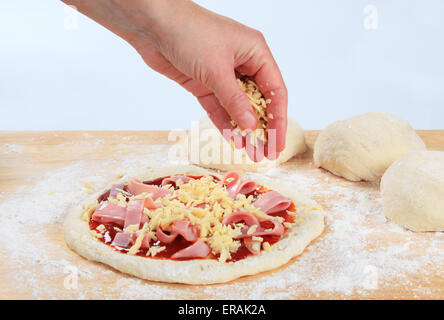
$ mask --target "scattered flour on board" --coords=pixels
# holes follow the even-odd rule
[[[300,192],[320,202],[327,217],[327,232],[309,246],[304,253],[285,267],[265,275],[242,279],[226,284],[203,286],[170,285],[145,281],[124,275],[102,265],[79,258],[64,245],[62,228],[64,217],[70,210],[88,196],[83,190],[85,180],[96,190],[100,190],[119,173],[131,176],[146,166],[164,166],[169,147],[162,145],[145,147],[145,156],[130,155],[120,160],[110,160],[98,163],[80,161],[46,175],[32,187],[23,187],[12,193],[0,194],[0,213],[3,219],[0,225],[0,249],[8,259],[7,268],[17,293],[26,292],[36,298],[57,299],[125,298],[132,299],[189,299],[207,297],[218,299],[285,299],[296,295],[315,298],[321,296],[345,298],[355,293],[371,297],[373,291],[387,284],[401,288],[411,285],[410,274],[421,275],[421,285],[410,286],[411,296],[428,294],[428,276],[444,277],[444,233],[413,233],[386,220],[382,213],[377,187],[364,184],[353,184],[331,177],[317,169],[298,171],[284,168],[273,169],[261,175],[287,183]],[[79,275],[75,288],[65,286],[66,278],[74,266]],[[109,279],[106,286],[101,285],[104,278]]]

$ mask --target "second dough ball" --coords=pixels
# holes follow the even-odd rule
[[[440,151],[415,151],[407,154],[394,162],[384,174],[381,181],[381,188],[383,211],[387,218],[413,231],[444,231],[444,152]]]
[[[391,114],[379,112],[375,112],[356,116],[348,119],[334,122],[321,132],[315,143],[314,150],[314,157],[315,165],[324,168],[337,175],[352,181],[378,181],[390,165],[401,156],[410,151],[426,149],[424,143],[407,121]]]

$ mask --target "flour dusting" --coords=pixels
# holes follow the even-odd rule
[[[33,187],[23,187],[13,192],[0,194],[0,213],[3,220],[0,226],[0,249],[8,259],[6,270],[11,274],[9,286],[14,288],[16,295],[26,293],[35,298],[56,299],[115,299],[181,299],[185,298],[240,299],[283,299],[295,297],[315,298],[319,297],[344,298],[355,296],[371,297],[377,292],[387,286],[400,289],[409,292],[408,297],[424,296],[429,293],[429,278],[442,279],[444,272],[444,233],[414,233],[386,220],[382,212],[378,186],[361,183],[350,183],[326,173],[309,165],[303,170],[299,170],[293,163],[262,174],[256,173],[250,176],[263,176],[283,182],[307,196],[316,200],[323,206],[327,224],[326,231],[305,250],[303,254],[284,267],[258,276],[243,278],[227,284],[203,286],[194,286],[163,284],[146,281],[122,274],[108,267],[82,259],[66,247],[63,240],[63,221],[66,214],[88,196],[84,187],[85,180],[96,191],[100,190],[120,173],[130,176],[149,166],[172,165],[167,163],[168,145],[144,146],[143,156],[128,153],[121,159],[102,162],[79,161],[45,175]],[[73,269],[78,277],[74,287],[66,284]],[[4,153],[17,152],[19,148],[8,146],[1,149]],[[411,275],[419,276],[419,282]]]

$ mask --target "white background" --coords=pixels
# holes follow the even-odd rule
[[[336,120],[370,111],[387,111],[403,117],[419,129],[444,129],[444,0],[380,0],[376,1],[342,0],[300,0],[296,1],[260,0],[199,0],[201,5],[262,31],[280,67],[289,91],[289,114],[297,119],[305,129],[319,129]],[[76,27],[72,30],[69,18],[74,14],[57,0],[1,0],[0,6],[0,130],[98,129],[124,130],[129,129],[141,130],[189,128],[192,120],[196,120],[204,114],[196,100],[176,84],[146,67],[140,57],[127,43],[94,22],[78,14]],[[364,24],[369,6],[377,9],[377,30],[366,29]]]

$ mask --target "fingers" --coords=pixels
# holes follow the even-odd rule
[[[270,99],[271,103],[267,106],[268,124],[268,132],[275,130],[275,148],[271,148],[267,147],[266,149],[270,150],[275,149],[275,152],[269,152],[265,155],[271,160],[275,158],[282,152],[285,147],[285,140],[287,125],[287,111],[288,97],[287,90],[282,77],[280,71],[268,48],[263,56],[263,61],[257,66],[243,66],[243,70],[256,71],[256,73],[252,74],[262,93],[266,99]],[[254,63],[254,60],[250,60],[246,63]],[[269,139],[272,144],[274,139]]]
[[[198,101],[207,112],[208,116],[227,141],[233,141],[236,148],[239,149],[244,147],[244,141],[243,137],[237,134],[232,131],[234,127],[231,123],[231,119],[227,112],[220,104],[218,100],[213,94],[201,97],[198,97]]]
[[[243,131],[248,129],[252,130],[256,129],[257,123],[257,117],[251,106],[250,102],[245,94],[238,84],[235,75],[234,70],[231,70],[230,72],[215,74],[209,85],[217,98],[230,117],[236,122]]]

